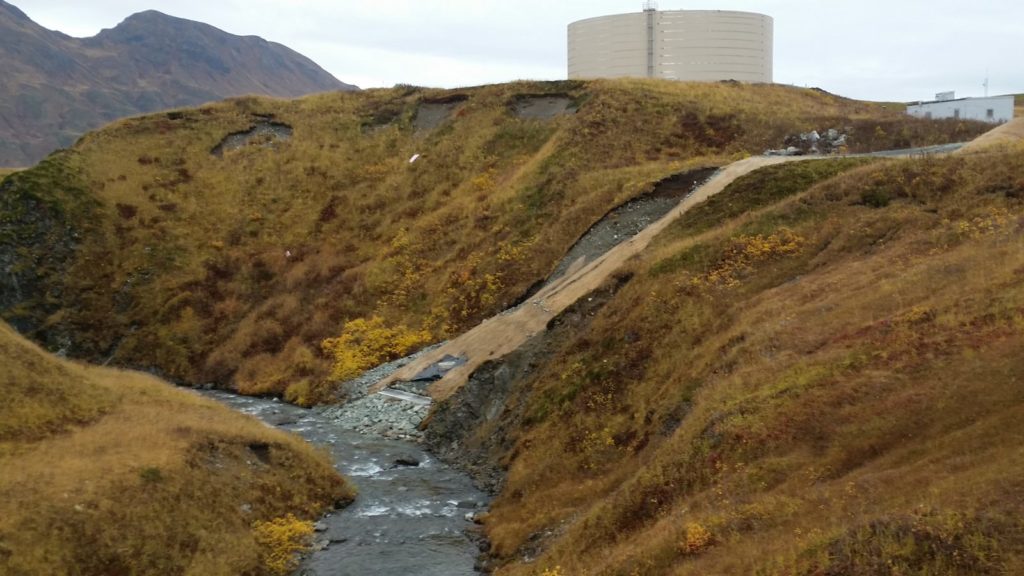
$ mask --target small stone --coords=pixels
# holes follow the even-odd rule
[[[420,461],[414,456],[408,454],[400,456],[394,459],[394,466],[404,466],[414,468],[420,465]]]

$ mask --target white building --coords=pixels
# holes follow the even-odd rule
[[[1015,99],[1013,95],[978,98],[965,98],[955,99],[953,93],[939,93],[935,101],[918,103],[907,107],[907,113],[912,116],[931,119],[942,119],[953,118],[969,120],[976,120],[995,124],[1007,122],[1013,119],[1014,113]]]
[[[586,78],[648,77],[690,81],[713,81],[730,80],[771,83],[773,76],[773,19],[765,15],[747,12],[700,10],[658,11],[651,2],[643,12],[597,17],[571,23],[568,27],[568,75],[570,79]]]

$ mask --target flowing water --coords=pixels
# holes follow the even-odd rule
[[[443,464],[413,443],[372,437],[343,429],[316,410],[307,410],[279,402],[218,392],[204,393],[239,411],[256,417],[271,425],[296,433],[311,443],[329,450],[338,470],[357,486],[359,494],[354,504],[323,519],[327,529],[318,534],[318,540],[331,542],[325,549],[312,553],[297,573],[307,576],[392,576],[455,576],[476,574],[474,564],[479,550],[466,532],[474,526],[465,516],[483,510],[488,497],[474,487],[469,477]]]

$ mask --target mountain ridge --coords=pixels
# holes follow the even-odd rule
[[[284,45],[255,36],[236,36],[209,25],[149,10],[128,16],[120,24],[87,38],[76,38],[42,27],[14,5],[0,1],[0,71],[8,81],[0,89],[0,166],[21,166],[33,164],[55,149],[70,146],[80,135],[118,118],[165,109],[192,106],[215,100],[252,94],[289,98],[325,91],[358,89],[335,78],[311,60]]]

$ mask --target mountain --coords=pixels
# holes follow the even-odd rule
[[[0,86],[0,166],[23,166],[33,164],[55,149],[70,146],[80,135],[117,118],[164,109],[191,106],[228,97],[255,94],[290,98],[330,90],[352,90],[356,87],[342,83],[307,58],[282,45],[253,36],[234,36],[208,25],[149,11],[133,15],[114,28],[105,30],[92,38],[78,39],[39,26],[16,7],[0,0],[0,74],[5,80]]]

